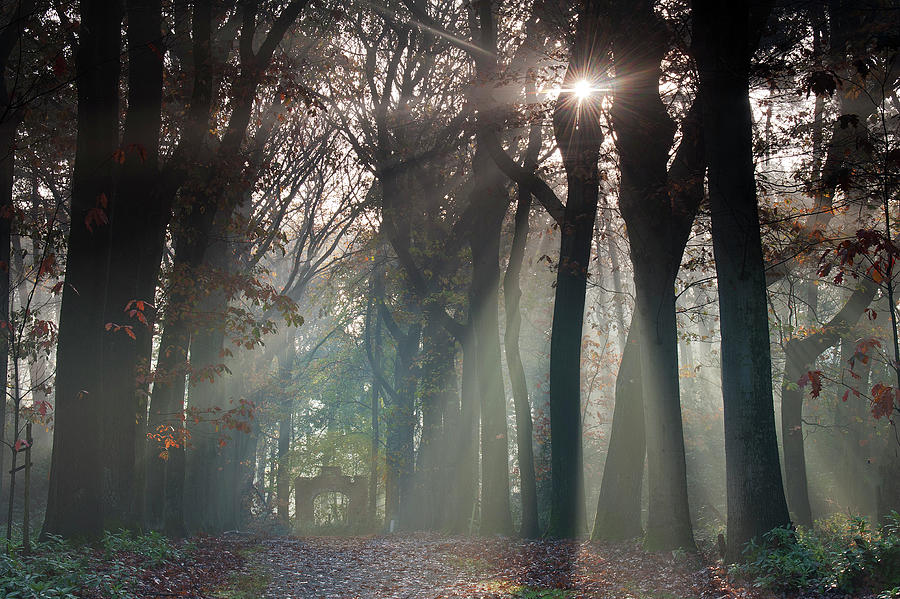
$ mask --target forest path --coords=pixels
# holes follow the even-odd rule
[[[742,589],[733,589],[724,584],[716,569],[706,567],[695,557],[645,553],[633,544],[596,544],[560,541],[524,541],[515,539],[451,537],[432,534],[390,535],[389,536],[278,538],[261,540],[251,562],[268,573],[270,583],[264,596],[268,599],[367,599],[532,598],[561,599],[592,598],[641,599],[717,599],[756,596]]]

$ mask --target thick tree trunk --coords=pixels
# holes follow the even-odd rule
[[[592,535],[592,539],[617,541],[639,537],[642,532],[641,513],[643,472],[646,453],[645,429],[642,387],[639,321],[633,316],[615,382],[615,402],[609,448],[605,463]]]
[[[190,359],[191,373],[188,391],[188,408],[196,413],[196,419],[186,418],[186,426],[190,433],[191,450],[185,455],[184,514],[188,531],[214,534],[223,530],[220,515],[215,507],[223,490],[223,448],[219,447],[221,411],[228,408],[227,401],[230,390],[223,371],[219,372],[219,365],[224,363],[223,351],[225,336],[225,313],[229,301],[221,288],[205,289],[198,306],[190,342]],[[232,257],[223,227],[218,227],[217,240],[206,251],[206,262],[222,276],[228,276],[233,266]]]
[[[757,203],[752,148],[752,131],[749,98],[749,78],[750,58],[771,6],[758,7],[759,12],[751,15],[751,2],[744,1],[727,5],[709,0],[692,1],[695,56],[698,62],[709,173],[709,189],[714,252],[717,274],[722,342],[721,357],[728,501],[727,560],[738,560],[746,543],[777,527],[791,524],[780,474],[774,415],[766,285]]]
[[[442,516],[446,510],[445,465],[442,457],[445,453],[444,442],[446,438],[443,418],[450,394],[455,394],[455,344],[446,331],[437,323],[428,323],[423,334],[422,367],[418,395],[421,399],[422,421],[421,435],[416,458],[416,504],[415,513],[416,527],[428,530],[439,529]]]
[[[688,501],[685,454],[680,401],[674,285],[684,247],[680,243],[668,187],[667,161],[674,134],[674,126],[659,95],[661,63],[668,49],[666,29],[654,14],[650,1],[617,6],[613,41],[617,77],[629,84],[616,86],[612,115],[620,161],[621,180],[619,203],[628,229],[636,292],[635,309],[639,319],[643,404],[646,427],[649,497],[649,511],[644,543],[650,551],[694,547]]]
[[[470,200],[484,206],[469,237],[473,266],[470,296],[478,370],[478,388],[481,399],[481,438],[482,460],[481,521],[480,533],[485,534],[509,534],[513,531],[509,498],[508,434],[506,415],[506,402],[502,377],[499,326],[499,240],[503,218],[509,203],[502,174],[487,154],[476,149],[473,165],[474,188]]]
[[[78,103],[78,132],[72,186],[71,224],[60,318],[57,357],[55,424],[48,502],[43,534],[59,534],[66,537],[99,535],[102,529],[102,466],[104,458],[101,441],[103,370],[103,299],[107,277],[106,258],[109,250],[108,203],[113,196],[113,155],[119,145],[118,140],[121,3],[117,1],[82,0],[81,5],[81,32],[76,60]]]
[[[387,411],[386,418],[386,486],[385,525],[389,530],[393,521],[394,530],[409,527],[412,509],[411,500],[413,477],[415,467],[414,452],[414,441],[415,419],[414,407],[417,379],[413,362],[417,354],[421,335],[421,327],[413,324],[406,333],[396,340],[396,352],[394,372],[394,387],[397,392],[397,396]]]
[[[140,408],[146,409],[144,384],[138,382],[140,360],[149,360],[149,353],[143,353],[150,346],[152,333],[150,324],[169,204],[162,200],[158,183],[159,140],[161,121],[162,82],[161,0],[127,0],[128,23],[127,36],[129,57],[128,102],[122,145],[125,153],[110,218],[109,275],[106,286],[104,322],[129,328],[106,331],[103,338],[102,378],[104,475],[104,525],[108,528],[139,526],[135,500],[135,451]],[[129,310],[138,310],[139,317],[129,315]]]
[[[15,134],[16,128],[12,122],[0,122],[0,323],[9,324],[10,302],[10,266],[11,226],[13,198],[15,143]],[[3,391],[0,395],[0,448],[5,447],[8,396],[7,389],[10,342],[9,329],[5,327],[0,335],[0,381]],[[4,77],[0,77],[0,98],[8,97]],[[4,449],[0,449],[0,465],[6,455]],[[0,490],[2,492],[4,476],[0,475]],[[0,109],[4,108],[0,103]]]

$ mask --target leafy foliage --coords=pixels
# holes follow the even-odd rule
[[[737,574],[753,579],[756,586],[782,592],[812,590],[816,592],[837,591],[844,593],[856,593],[869,590],[884,591],[900,586],[900,514],[894,512],[883,525],[873,530],[865,518],[836,516],[822,522],[813,530],[778,528],[767,533],[761,542],[751,541],[745,550],[746,563],[737,566]]]

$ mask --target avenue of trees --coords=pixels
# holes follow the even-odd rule
[[[642,537],[646,550],[696,549],[698,540],[721,536],[726,559],[739,560],[745,544],[772,529],[846,512],[882,519],[900,506],[900,368],[895,261],[900,254],[900,5],[890,0],[670,0],[375,0],[4,0],[0,20],[0,363],[7,395],[0,408],[6,530],[92,539],[111,529],[160,530],[173,537],[265,526],[284,532],[314,525],[295,514],[294,480],[332,466],[367,480],[365,514],[350,523],[345,498],[334,492],[316,497],[316,522],[358,531],[436,530],[464,534],[619,540]]]

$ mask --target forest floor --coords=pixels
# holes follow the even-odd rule
[[[524,541],[515,539],[450,537],[433,534],[390,535],[386,536],[282,538],[260,539],[244,553],[248,556],[244,569],[257,578],[262,597],[269,599],[368,599],[531,598],[562,599],[591,598],[652,599],[763,597],[758,591],[737,587],[727,581],[721,570],[702,561],[699,557],[677,553],[647,554],[634,544],[601,544],[555,541]]]

